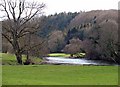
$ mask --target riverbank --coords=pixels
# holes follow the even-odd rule
[[[96,66],[100,65],[104,66],[102,65],[115,65],[117,64],[106,62],[107,61],[97,60],[88,60],[84,58],[72,58],[71,59],[70,54],[58,53],[52,53],[54,54],[50,54],[48,55],[53,57],[44,57],[43,59],[36,57],[32,57],[31,59],[32,63],[31,64],[33,63],[35,65],[41,65],[45,64],[49,65],[47,64],[52,65],[77,65],[75,64],[82,65],[89,65],[87,66],[94,65],[98,65]],[[13,54],[9,54],[1,53],[0,55],[2,55],[2,63],[1,61],[2,65],[17,65],[17,62],[15,56]],[[25,54],[24,56],[23,54],[23,62],[25,62],[26,58]]]
[[[50,57],[60,57],[73,58],[84,58],[85,57],[85,53],[77,53],[72,56],[74,57],[71,57],[71,54],[61,53],[51,53],[47,55]]]
[[[92,66],[70,65],[56,65],[58,66],[51,64],[53,65],[28,65],[30,66],[22,65],[16,65],[16,61],[14,55],[10,54],[4,54],[2,59],[5,64],[2,67],[2,84],[5,85],[117,85],[118,83],[118,66]],[[41,62],[40,58],[37,62]],[[107,84],[106,82],[107,80]],[[24,58],[25,60],[25,57]]]

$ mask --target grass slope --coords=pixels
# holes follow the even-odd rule
[[[2,59],[2,64],[5,65],[16,65],[17,63],[17,61],[15,55],[12,54],[0,53],[0,55]],[[34,57],[30,57],[31,61],[32,61],[36,64],[39,64],[42,60],[40,58]],[[22,57],[23,62],[25,62],[26,58],[25,54],[24,56],[23,54]]]
[[[8,54],[4,53],[0,53],[1,56],[2,54],[2,64],[5,65],[13,65],[17,64],[17,62],[15,56],[16,55],[10,54],[6,53]],[[23,60],[25,60],[25,56],[23,56]]]
[[[118,83],[118,66],[87,66],[69,65],[57,65],[59,66],[51,65],[39,65],[19,66],[21,65],[16,66],[4,65],[3,68],[3,85],[117,85]]]
[[[70,54],[60,53],[50,53],[52,54],[48,54],[48,56],[53,57],[70,57]]]
[[[70,54],[62,53],[50,53],[52,54],[48,54],[48,56],[53,57],[71,57],[71,55]],[[76,56],[81,58],[85,57],[85,53],[77,53],[73,55],[75,58]]]

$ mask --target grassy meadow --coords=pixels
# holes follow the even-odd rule
[[[15,56],[16,55],[11,54],[7,53],[9,54],[1,53],[0,54],[2,57],[2,64],[5,65],[16,65],[17,63]],[[35,57],[30,57],[31,61],[32,61],[36,64],[39,64],[42,60],[42,59]],[[22,54],[23,62],[25,62],[26,58],[26,57],[27,56],[23,55]]]
[[[51,65],[37,65],[23,66],[17,65],[19,66],[9,66],[5,65],[4,67],[3,65],[3,85],[117,85],[118,83],[118,76],[117,72],[118,68],[117,66],[85,66],[67,65],[57,65],[59,66]]]
[[[71,65],[15,65],[16,62],[15,57],[14,55],[10,54],[2,54],[2,59],[4,64],[2,67],[2,84],[5,85],[117,85],[118,83],[118,66],[89,66]],[[23,56],[24,61],[25,60],[25,56]],[[37,61],[38,63],[38,60]]]

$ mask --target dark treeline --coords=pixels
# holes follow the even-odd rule
[[[57,14],[46,16],[41,16],[40,18],[34,18],[30,24],[30,25],[34,25],[34,23],[40,23],[39,30],[34,34],[36,35],[27,36],[23,38],[21,38],[20,44],[27,43],[31,45],[37,43],[42,43],[38,46],[34,47],[34,49],[30,50],[29,53],[30,55],[35,56],[44,56],[48,53],[59,52],[63,52],[73,54],[82,52],[86,53],[86,58],[91,59],[99,60],[103,59],[102,60],[112,61],[116,63],[120,63],[120,61],[118,51],[118,45],[119,47],[118,38],[118,15],[117,10],[95,10],[97,11],[82,12],[76,13],[78,12],[73,13],[69,12],[70,13],[65,13],[65,12]],[[10,44],[6,42],[8,41],[3,38],[3,52],[8,52],[13,53],[12,46],[11,48]],[[28,40],[28,38],[31,38],[31,41]],[[4,21],[3,24],[4,27],[4,23],[7,21]],[[38,20],[39,19],[40,22],[37,22]],[[23,53],[26,54],[26,52]]]

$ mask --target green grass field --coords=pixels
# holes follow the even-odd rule
[[[5,65],[16,65],[17,63],[15,56],[16,55],[10,54],[0,53],[0,55],[2,59],[2,64]],[[35,64],[39,64],[42,60],[40,58],[34,57],[30,57],[30,58]],[[26,56],[24,55],[22,57],[24,63],[26,59]]]
[[[29,66],[21,65],[16,65],[16,60],[14,55],[10,54],[5,54],[1,53],[0,56],[2,55],[2,63],[4,64],[2,67],[2,81],[3,85],[117,85],[118,83],[118,66],[89,66],[71,65],[27,65]],[[67,54],[51,54],[49,55],[56,56],[54,55],[66,57],[71,55]],[[33,57],[34,61],[39,62],[42,60],[38,58],[34,58]],[[23,61],[25,60],[25,56],[23,56]]]
[[[118,66],[87,66],[69,65],[28,65],[30,66],[19,65],[15,66],[17,65],[12,66],[8,65],[4,65],[3,68],[3,85],[117,85],[118,83]]]

